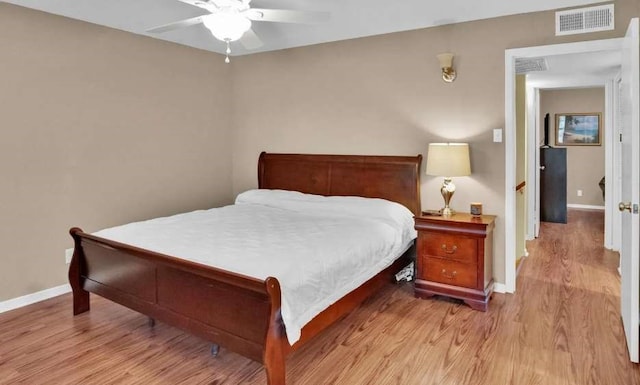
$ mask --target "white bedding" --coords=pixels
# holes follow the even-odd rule
[[[290,345],[299,340],[301,328],[323,310],[391,264],[410,244],[416,236],[412,213],[402,205],[384,200],[353,197],[326,197],[279,190],[250,190],[238,196],[234,205],[182,214],[129,224],[99,231],[94,235],[264,280],[270,276],[277,278],[281,285],[282,301],[281,313]]]

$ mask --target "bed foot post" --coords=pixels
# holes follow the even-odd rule
[[[220,347],[218,344],[212,344],[211,347],[210,352],[212,357],[217,357],[219,353]]]
[[[90,305],[89,292],[83,289],[81,283],[81,260],[83,260],[82,249],[80,239],[77,233],[82,232],[82,230],[78,228],[71,228],[70,233],[74,240],[74,251],[70,265],[68,275],[69,281],[73,294],[73,314],[76,315],[83,313],[90,310]]]
[[[269,327],[267,333],[263,360],[266,372],[267,380],[267,385],[285,385],[286,380],[284,344],[288,344],[280,312],[281,300],[281,293],[279,283],[275,278],[270,277],[266,279],[267,291],[269,293],[271,302],[271,313]]]
[[[286,375],[284,355],[282,349],[281,341],[274,341],[271,345],[268,340],[265,352],[264,362],[267,379],[267,385],[285,385],[286,379]]]
[[[89,292],[83,290],[80,292],[76,292],[74,289],[73,294],[73,314],[76,315],[83,313],[90,310]]]
[[[150,317],[148,317],[148,325],[151,329],[152,328],[156,325],[156,320],[154,318]]]

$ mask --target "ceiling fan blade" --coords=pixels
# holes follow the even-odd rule
[[[244,12],[244,15],[250,19],[256,21],[295,23],[308,23],[306,24],[320,23],[328,21],[330,17],[330,12],[297,11],[291,10],[269,9],[252,8]]]
[[[262,46],[263,46],[263,42],[261,40],[255,33],[252,29],[248,29],[250,30],[246,31],[240,40],[240,42],[243,46],[245,49],[250,50],[258,48]]]
[[[170,23],[153,28],[146,31],[152,33],[159,33],[177,29],[187,27],[201,23],[203,18],[208,15],[203,15],[187,19]]]

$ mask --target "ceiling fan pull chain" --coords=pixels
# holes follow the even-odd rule
[[[226,53],[225,63],[229,64],[228,63],[230,62],[229,55],[231,53],[230,44],[230,40],[226,40],[226,46],[227,44]]]

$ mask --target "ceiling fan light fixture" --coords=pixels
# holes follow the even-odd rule
[[[239,40],[251,27],[251,20],[235,12],[219,12],[207,16],[203,21],[203,23],[216,39],[227,42]]]

